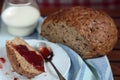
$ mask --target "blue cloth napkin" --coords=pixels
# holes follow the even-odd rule
[[[110,65],[107,57],[105,56],[104,56],[97,58],[90,59],[84,60],[74,51],[68,47],[64,45],[60,44],[59,44],[68,54],[71,60],[71,65],[70,72],[68,80],[113,80],[113,77]]]

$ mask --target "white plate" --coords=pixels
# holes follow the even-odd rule
[[[66,52],[60,47],[56,44],[53,44],[53,43],[41,40],[27,40],[28,43],[34,47],[38,42],[44,42],[48,44],[52,49],[54,53],[54,55],[53,60],[52,60],[55,65],[65,78],[69,77],[68,76],[68,74],[67,74],[69,71],[71,64],[70,59]],[[27,80],[27,78],[26,78],[22,76],[21,76],[15,72],[12,71],[12,68],[6,55],[6,51],[5,47],[1,47],[0,50],[1,54],[0,52],[0,57],[4,57],[6,59],[6,63],[4,64],[3,65],[3,69],[0,70],[0,80],[14,80],[15,77],[20,79],[21,80]],[[51,63],[45,63],[45,72],[39,75],[32,79],[33,80],[59,80],[59,79],[55,71],[51,65],[49,64]]]

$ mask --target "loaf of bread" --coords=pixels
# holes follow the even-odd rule
[[[8,40],[6,43],[6,47],[7,53],[8,58],[13,68],[13,70],[22,75],[29,78],[32,78],[39,74],[40,74],[44,71],[41,71],[35,68],[34,65],[33,65],[26,60],[19,52],[19,51],[16,50],[15,46],[23,45],[27,47],[25,48],[28,48],[29,51],[32,51],[36,53],[36,54],[40,54],[35,50],[27,43],[22,39],[17,37],[16,38],[12,40]],[[45,67],[44,66],[44,62],[42,59],[41,61],[42,65],[41,63],[41,68]],[[24,50],[22,47],[21,50]],[[41,58],[43,59],[42,56]],[[38,62],[40,62],[39,60]]]
[[[64,44],[70,47],[74,50],[83,58],[92,58],[107,54],[108,53],[112,50],[117,40],[117,32],[118,32],[115,24],[111,17],[104,12],[103,11],[99,11],[91,8],[82,7],[78,6],[77,7],[73,7],[67,8],[62,9],[48,16],[43,23],[41,27],[41,35],[50,41]]]

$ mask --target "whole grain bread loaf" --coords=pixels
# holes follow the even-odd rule
[[[106,12],[96,10],[91,8],[87,8],[78,6],[77,7],[73,7],[67,8],[62,9],[48,16],[43,23],[41,29],[41,35],[50,41],[64,44],[70,47],[74,50],[83,58],[91,58],[96,57],[107,54],[109,52],[112,50],[117,40],[117,32],[118,32],[115,24],[111,17],[105,13]]]
[[[27,43],[22,39],[17,37],[16,38],[12,40],[8,40],[6,43],[6,47],[7,53],[8,58],[13,68],[13,70],[20,74],[29,78],[32,78],[39,74],[41,74],[43,71],[38,70],[31,64],[22,56],[21,57],[20,53],[13,47],[19,45],[24,45],[31,51],[35,51],[37,55],[38,54],[40,54],[35,50]]]

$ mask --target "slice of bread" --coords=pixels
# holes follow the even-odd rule
[[[96,57],[107,54],[108,53],[112,50],[117,40],[117,34],[118,32],[115,24],[112,18],[104,12],[103,11],[99,11],[91,8],[82,7],[78,6],[76,7],[70,7],[62,9],[48,16],[43,23],[41,27],[41,35],[50,41],[64,44],[70,47],[74,50],[83,58],[91,58]]]
[[[37,75],[41,74],[43,71],[41,71],[35,68],[34,65],[30,64],[22,55],[21,57],[20,53],[13,47],[19,45],[24,45],[31,51],[35,51],[37,55],[38,54],[39,54],[36,50],[32,48],[29,44],[24,41],[23,39],[16,37],[16,38],[12,40],[8,40],[6,43],[6,47],[7,53],[8,58],[13,68],[13,70],[20,74],[29,78],[32,78],[36,76]],[[42,63],[43,63],[43,65],[40,66],[44,68],[44,66],[44,59]]]

